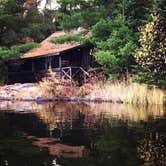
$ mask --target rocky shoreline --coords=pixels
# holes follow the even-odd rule
[[[87,97],[66,97],[53,97],[49,98],[44,96],[38,84],[31,83],[27,83],[25,84],[18,84],[2,86],[0,88],[0,101],[14,101],[31,102],[35,102],[39,103],[48,102],[94,102],[99,103],[103,102],[112,103],[117,103],[121,104],[124,102],[120,100],[116,101],[105,99],[99,98],[95,98],[91,99]]]
[[[39,103],[46,102],[90,102],[88,103],[92,102],[101,103],[103,102],[108,103],[117,103],[122,104],[125,102],[118,100],[120,101],[114,101],[105,99],[97,98],[93,99],[87,98],[71,97],[67,98],[68,97],[54,98],[44,98],[40,97],[36,98],[20,98],[8,97],[4,97],[0,96],[0,101],[15,101],[30,102],[35,102]]]

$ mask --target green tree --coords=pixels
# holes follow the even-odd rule
[[[63,29],[68,30],[72,28],[81,27],[79,26],[83,27],[88,28],[95,24],[102,18],[107,18],[108,14],[109,14],[108,10],[111,3],[111,1],[104,0],[58,0],[59,5],[60,3],[59,17],[60,21],[60,25]]]
[[[106,67],[108,73],[123,73],[128,69],[130,69],[131,65],[132,65],[134,60],[133,55],[133,53],[136,48],[135,39],[135,35],[129,27],[128,28],[127,22],[123,22],[123,16],[119,16],[114,20],[109,20],[103,21],[103,20],[94,26],[92,31],[94,37],[93,41],[96,41],[96,44],[98,49],[96,53],[96,58],[98,62]],[[105,28],[106,27],[107,27],[104,31],[103,28],[103,24]],[[100,32],[101,35],[97,36]],[[101,34],[100,31],[101,31],[103,32]]]
[[[133,28],[134,31],[138,31],[138,26],[143,25],[147,22],[147,19],[149,15],[153,5],[153,1],[151,0],[115,0],[112,6],[113,13],[116,15],[120,14],[122,15],[124,20],[126,20],[130,21],[130,27]]]
[[[23,4],[18,3],[17,4],[15,0],[6,1],[1,5],[0,12],[0,45],[9,46],[17,43],[19,39],[19,32],[21,27],[23,26],[23,21],[22,23],[23,17],[23,13],[24,11]],[[19,26],[20,28],[18,28]]]
[[[52,18],[50,19],[48,14],[46,18],[47,22],[43,25],[41,14],[37,9],[38,8],[34,8],[26,13],[26,9],[24,7],[24,0],[20,1],[16,0],[1,0],[0,7],[0,74],[0,80],[5,80],[7,71],[7,61],[10,59],[17,58],[23,53],[31,48],[33,48],[36,44],[32,43],[28,43],[24,45],[21,45],[24,43],[23,39],[27,37],[31,37],[33,41],[39,42],[49,35],[54,31],[55,31],[56,27],[52,22]]]
[[[11,47],[9,46],[15,45],[21,42],[21,39],[25,37],[29,37],[33,38],[35,42],[39,42],[52,33],[56,29],[56,25],[52,22],[52,18],[49,18],[49,16],[46,17],[47,22],[44,25],[41,14],[37,9],[38,8],[34,8],[26,13],[26,9],[22,6],[24,1],[10,0],[6,0],[5,2],[4,0],[0,7],[0,45],[2,46],[6,46]]]

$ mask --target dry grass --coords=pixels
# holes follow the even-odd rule
[[[76,96],[77,88],[72,82],[62,79],[58,80],[56,79],[50,81],[49,79],[43,79],[40,83],[39,81],[39,86],[43,95],[42,96],[42,97],[47,98],[58,98],[58,97],[62,98],[67,97],[71,97]]]
[[[145,105],[143,106],[158,104],[163,104],[164,102],[164,98],[165,96],[164,91],[154,86],[152,87],[148,87],[148,85],[144,84],[132,83],[126,84],[122,82],[118,83],[111,84],[109,83],[105,84],[101,83],[85,84],[84,86],[80,87],[76,86],[75,84],[71,84],[71,82],[64,80],[55,80],[57,79],[51,80],[46,79],[39,83],[43,96],[48,98],[59,97],[63,98],[64,97],[81,97],[93,100],[100,99],[105,101],[120,102],[136,105]]]
[[[138,105],[140,104],[142,105],[159,104],[163,104],[164,98],[164,91],[161,90],[156,87],[151,87],[150,89],[147,85],[143,84],[131,83],[127,85],[123,83],[117,83],[113,84],[105,84],[104,86],[99,84],[94,86],[93,90],[88,96],[88,98],[94,99],[96,98],[100,98],[107,101],[108,100],[112,100],[113,102],[117,102],[121,101],[127,103]]]

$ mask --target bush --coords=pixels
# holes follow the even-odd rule
[[[163,77],[157,80],[154,80],[153,78],[153,74],[149,72],[145,72],[146,71],[142,72],[139,72],[138,74],[133,77],[133,81],[136,82],[141,83],[145,83],[149,85],[155,85],[164,89],[166,89],[166,76]]]
[[[134,76],[133,79],[134,82],[143,83],[152,84],[152,75],[150,73],[146,72],[139,72],[138,75]]]

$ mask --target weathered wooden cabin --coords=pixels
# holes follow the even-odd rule
[[[85,83],[89,75],[88,71],[95,63],[93,56],[89,53],[92,47],[86,44],[81,44],[77,42],[71,42],[60,44],[54,44],[50,42],[50,39],[54,37],[58,37],[66,34],[65,32],[61,31],[60,32],[56,32],[40,43],[40,47],[38,48],[33,49],[26,53],[22,56],[20,61],[19,62],[20,65],[14,69],[16,71],[9,72],[9,83],[13,83],[20,82],[20,83],[35,82],[41,80],[41,78],[45,77],[50,70],[56,73],[56,77],[59,78],[63,78],[73,80],[84,81]],[[69,33],[72,34],[77,34],[81,32],[78,30],[74,30]],[[83,33],[87,35],[85,32]]]

